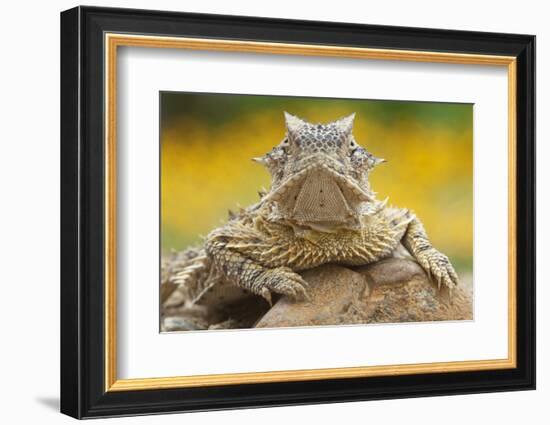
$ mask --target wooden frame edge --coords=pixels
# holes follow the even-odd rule
[[[517,89],[517,60],[515,59],[508,64],[508,295],[508,356],[514,367],[517,367],[517,204]]]
[[[420,373],[439,373],[473,371],[505,369],[515,368],[515,362],[509,358],[501,360],[474,361],[409,364],[386,366],[375,366],[298,370],[263,372],[202,375],[192,376],[183,376],[159,378],[150,378],[120,379],[113,382],[107,391],[127,391],[197,387],[262,383],[269,382],[311,381],[326,379],[337,379],[408,375]]]
[[[105,337],[105,371],[104,379],[106,392],[115,383],[117,374],[116,359],[116,264],[117,260],[116,239],[116,189],[117,185],[116,178],[116,90],[117,62],[116,58],[117,48],[106,34],[105,39],[105,121],[104,135],[105,153],[105,236],[105,323],[104,327]]]

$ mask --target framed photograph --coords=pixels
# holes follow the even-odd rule
[[[61,13],[61,250],[61,412],[79,418],[535,389],[535,74],[535,36],[119,9],[79,7]]]

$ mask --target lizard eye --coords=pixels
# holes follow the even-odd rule
[[[349,145],[350,151],[350,155],[352,156],[356,153],[359,148],[359,145],[352,139]]]
[[[280,144],[281,149],[286,153],[288,152],[289,144],[288,138],[285,138]]]

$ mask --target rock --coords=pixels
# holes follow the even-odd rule
[[[465,285],[454,290],[451,298],[447,289],[438,290],[418,264],[412,260],[392,258],[369,265],[353,269],[335,265],[326,265],[301,273],[310,286],[309,292],[310,301],[295,302],[283,296],[255,325],[259,328],[377,323],[390,323],[453,320],[469,320],[473,319],[471,287],[468,282],[460,282]]]
[[[187,331],[194,330],[201,330],[208,329],[208,324],[197,319],[192,317],[191,318],[175,316],[165,317],[162,323],[161,328],[161,332]]]
[[[222,305],[217,307],[205,306],[199,304],[191,305],[185,302],[185,297],[182,292],[176,290],[162,306],[161,313],[161,331],[165,332],[195,330],[203,330],[244,329],[253,328],[255,323],[270,309],[270,305],[261,297],[250,295],[241,299],[237,302]]]
[[[370,290],[364,311],[371,323],[423,322],[428,321],[457,320],[473,320],[471,285],[470,279],[462,279],[460,287],[453,290],[452,295],[445,286],[439,290],[436,284],[429,279],[423,269],[415,261],[402,259],[387,259],[355,270],[366,277]]]
[[[366,277],[347,268],[335,265],[326,265],[302,273],[303,278],[311,285],[308,291],[311,301],[295,302],[286,297],[282,297],[264,316],[255,326],[259,328],[268,327],[283,327],[342,324],[349,311],[357,301],[362,298],[367,288]]]

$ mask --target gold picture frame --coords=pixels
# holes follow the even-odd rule
[[[106,340],[105,359],[105,391],[118,391],[159,389],[240,384],[363,377],[425,373],[489,370],[512,368],[516,367],[516,323],[515,319],[516,299],[515,251],[516,241],[515,225],[516,221],[515,153],[516,141],[515,127],[516,105],[516,58],[511,56],[500,56],[419,51],[326,46],[206,39],[167,37],[105,33],[105,70],[107,83],[105,87],[106,117],[105,147],[107,168],[105,192],[106,217],[105,276],[105,327]],[[508,358],[504,359],[357,367],[208,375],[161,378],[123,379],[116,378],[116,176],[116,134],[117,52],[119,47],[138,47],[241,52],[271,54],[339,57],[344,58],[387,60],[499,66],[508,68],[508,159],[509,184],[508,189],[509,262],[508,267]]]
[[[212,15],[86,7],[77,7],[61,13],[61,366],[61,412],[77,418],[81,418],[359,400],[530,389],[535,387],[535,138],[535,37],[531,35],[490,33]],[[117,66],[120,50],[129,47],[275,55],[329,57],[362,61],[381,60],[402,63],[420,62],[498,67],[507,71],[508,161],[507,193],[508,207],[499,213],[507,216],[508,228],[507,295],[507,346],[507,356],[503,358],[425,363],[161,377],[121,378],[117,372],[119,331],[117,324],[117,250],[117,140],[119,70]]]

